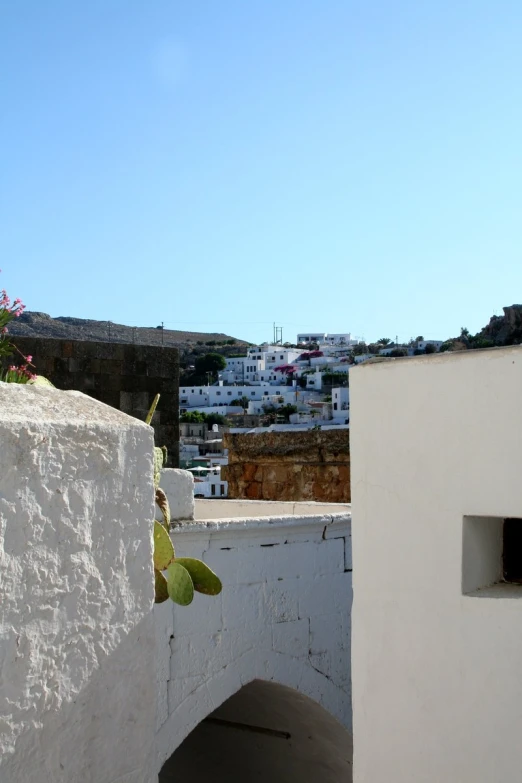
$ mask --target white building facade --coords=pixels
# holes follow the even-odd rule
[[[356,369],[351,378],[351,445],[354,575],[352,653],[353,659],[354,783],[512,783],[521,779],[522,749],[520,738],[522,687],[520,664],[522,653],[522,600],[521,565],[522,500],[520,462],[522,348],[518,347],[450,353],[370,364]]]

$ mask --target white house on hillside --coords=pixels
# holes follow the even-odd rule
[[[440,349],[444,341],[438,340],[420,340],[416,342],[415,347],[416,349],[425,351],[428,345],[433,345],[437,353]]]
[[[297,335],[297,343],[300,344],[316,343],[320,345],[345,345],[349,346],[357,344],[358,340],[352,337],[351,333],[316,333],[309,332],[305,333],[301,333]]]
[[[334,419],[342,419],[349,420],[349,388],[345,387],[332,388],[332,414]]]

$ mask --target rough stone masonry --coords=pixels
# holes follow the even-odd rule
[[[229,464],[223,468],[224,479],[228,481],[228,494],[230,498],[242,498],[287,501],[309,500],[331,502],[350,502],[350,457],[348,429],[320,430],[269,432],[254,434],[225,433],[223,447],[228,448]]]
[[[145,345],[15,336],[12,340],[23,355],[32,355],[36,373],[46,376],[58,389],[80,391],[95,399],[143,421],[156,394],[160,392],[161,398],[153,422],[157,446],[166,446],[169,452],[169,467],[179,467],[179,353],[177,348]]]

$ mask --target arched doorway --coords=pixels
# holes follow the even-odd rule
[[[349,732],[320,705],[291,688],[270,682],[255,680],[242,688],[196,727],[166,762],[160,773],[159,783],[177,783],[181,780],[188,780],[192,783],[252,783],[256,781],[271,783],[352,783],[352,738]]]

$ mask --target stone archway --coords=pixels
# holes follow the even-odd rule
[[[259,781],[274,783],[292,783],[297,780],[301,783],[352,783],[352,738],[350,732],[318,703],[292,688],[272,682],[254,680],[243,687],[200,723],[166,761],[160,773],[159,783],[172,783],[187,779],[194,783],[239,783]]]

